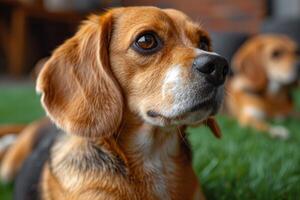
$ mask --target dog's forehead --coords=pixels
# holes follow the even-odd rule
[[[187,24],[191,25],[193,24],[191,19],[186,15],[182,12],[174,9],[163,9],[162,11],[166,13],[174,22],[175,23],[179,25],[185,25]]]
[[[282,49],[291,50],[295,49],[297,45],[296,44],[295,42],[286,36],[278,35],[273,35],[275,36],[270,35],[272,36],[266,37],[265,43],[271,50],[275,48],[276,49],[280,48]]]
[[[125,20],[134,19],[130,21],[131,23],[147,21],[148,20],[167,20],[171,19],[173,21],[191,21],[191,19],[186,15],[182,12],[174,9],[162,9],[155,7],[146,6],[144,7],[130,7],[115,9],[113,11],[117,16],[122,18]]]
[[[163,22],[161,23],[169,22],[170,24],[170,20],[168,16],[161,9],[154,7],[128,7],[124,8],[118,9],[113,10],[113,14],[115,17],[115,22],[118,23],[118,26],[126,26],[130,25],[132,27],[139,24],[149,23],[158,22]]]
[[[137,28],[141,26],[147,26],[152,27],[155,29],[195,29],[199,30],[201,28],[197,24],[193,23],[191,19],[186,15],[182,12],[177,10],[171,9],[161,9],[154,7],[127,7],[125,8],[117,9],[114,14],[115,18],[115,23],[117,23],[117,27],[121,27],[128,30]]]

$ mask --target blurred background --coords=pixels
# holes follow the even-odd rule
[[[149,5],[164,8],[175,8],[184,12],[193,19],[201,23],[206,30],[211,34],[214,50],[224,56],[230,61],[233,55],[243,42],[253,35],[261,33],[282,33],[288,35],[300,45],[300,0],[143,0],[0,0],[0,124],[18,123],[25,124],[41,117],[44,113],[40,106],[39,99],[34,90],[34,80],[35,74],[34,67],[38,61],[50,55],[53,50],[66,39],[74,34],[81,20],[86,18],[89,13],[100,13],[111,7]],[[290,118],[276,122],[288,128],[292,134],[291,138],[285,141],[271,139],[253,129],[240,127],[234,119],[222,115],[217,118],[220,121],[224,136],[222,140],[215,140],[204,127],[189,129],[189,137],[193,148],[194,166],[208,199],[300,199],[300,121],[296,118]],[[4,183],[0,182],[0,200],[7,200],[12,198],[13,183]],[[297,112],[300,108],[300,98],[299,91],[297,90],[292,94],[297,103]]]

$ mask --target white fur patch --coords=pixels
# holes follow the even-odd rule
[[[246,79],[242,77],[236,77],[234,78],[233,78],[231,82],[232,90],[239,91],[244,90],[242,89],[246,89],[249,84],[250,83],[246,81],[248,80],[244,80]]]
[[[297,73],[295,69],[295,71],[291,70],[289,73],[282,71],[278,70],[280,69],[274,70],[274,69],[272,70],[268,70],[268,76],[272,78],[270,79],[273,80],[282,84],[287,84],[291,83],[297,79]]]
[[[220,55],[214,52],[205,51],[201,49],[195,48],[194,49],[196,56],[203,54],[216,55]]]
[[[158,108],[154,106],[149,108],[145,106],[146,109],[150,109],[154,111],[157,111],[160,116],[155,118],[147,116],[145,111],[144,119],[149,123],[159,126],[163,126],[167,123],[174,124],[187,124],[202,120],[211,112],[211,107],[207,106],[196,112],[194,110],[191,114],[191,111],[193,108],[201,103],[205,102],[214,97],[215,93],[210,93],[204,89],[206,81],[204,77],[192,71],[192,59],[190,64],[190,66],[184,66],[180,63],[174,64],[168,67],[161,84],[161,101]],[[218,55],[213,52],[209,52],[194,48],[194,57],[203,54]],[[219,93],[223,95],[223,88],[219,90],[217,96],[220,96]],[[189,113],[190,111],[190,115],[183,115]],[[175,119],[182,117],[180,120]],[[201,96],[201,91],[203,93]]]
[[[154,183],[152,188],[156,197],[159,199],[170,199],[169,194],[167,190],[167,183],[165,178],[163,172],[172,174],[176,169],[176,166],[170,160],[169,162],[170,156],[174,155],[174,157],[177,153],[179,143],[177,134],[173,133],[177,131],[172,131],[172,133],[165,132],[161,132],[160,135],[156,135],[150,130],[148,126],[143,126],[131,141],[135,151],[139,152],[139,155],[142,161],[141,166],[143,166],[144,170],[147,174],[151,174],[151,178]],[[159,144],[162,140],[164,144]],[[164,137],[162,138],[156,138],[158,137]],[[157,148],[158,144],[160,148]]]
[[[11,134],[1,137],[0,142],[0,152],[4,151],[6,149],[15,142],[15,141],[17,137],[17,136],[13,134]]]
[[[166,160],[169,156],[177,153],[178,141],[178,139],[177,134],[164,133],[162,133],[167,135],[155,136],[158,137],[167,137],[164,139],[165,143],[161,145],[159,149],[156,146],[155,142],[156,142],[161,139],[155,139],[153,134],[151,130],[149,130],[149,127],[142,127],[139,131],[139,133],[134,137],[133,144],[140,152],[143,155],[142,160],[144,161],[144,165],[146,169],[146,171],[152,171],[161,170],[163,166],[163,162],[166,162]]]
[[[289,130],[282,126],[272,126],[270,129],[270,133],[271,137],[276,138],[283,139],[287,139],[289,136],[290,135]]]
[[[252,106],[245,106],[247,107],[243,108],[243,112],[248,116],[250,116],[257,119],[264,119],[265,117],[265,113],[263,111],[256,107]]]
[[[10,163],[1,163],[0,176],[2,182],[7,183],[12,181],[14,177],[14,170],[12,170]],[[17,137],[15,134],[11,134],[1,137],[0,142],[0,152],[2,152],[6,150],[8,148],[16,141]]]
[[[166,74],[163,82],[162,89],[162,95],[163,101],[169,94],[172,98],[173,102],[172,101],[172,105],[169,109],[163,110],[162,109],[162,114],[167,117],[168,117],[172,118],[182,113],[179,112],[190,104],[191,97],[190,99],[189,97],[190,92],[190,87],[189,89],[188,85],[184,85],[184,82],[182,76],[182,68],[184,68],[180,65],[172,65],[169,70]]]
[[[191,80],[187,83],[189,84],[184,84],[184,81],[181,74],[182,72],[182,68],[184,68],[180,65],[174,65],[170,67],[169,71],[167,71],[165,78],[163,82],[162,91],[163,101],[168,95],[172,96],[172,104],[170,108],[161,111],[161,114],[166,117],[172,118],[177,116],[183,113],[187,107],[191,106],[193,100],[195,96],[194,85],[198,84],[196,79],[194,84],[192,80]]]
[[[174,93],[176,88],[180,87],[181,83],[182,85],[181,70],[181,66],[179,65],[173,65],[169,71],[166,74],[165,78],[163,82],[162,89],[162,95],[163,99],[165,99],[168,93]]]

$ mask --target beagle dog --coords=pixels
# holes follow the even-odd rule
[[[37,197],[44,200],[79,199],[89,200],[102,199],[147,200],[154,199],[173,200],[204,199],[198,180],[192,169],[190,148],[184,134],[186,125],[206,123],[217,137],[221,132],[212,116],[216,114],[223,100],[224,82],[229,70],[227,60],[211,51],[209,35],[201,27],[181,12],[173,9],[161,9],[153,7],[127,7],[113,9],[100,16],[91,16],[73,37],[56,49],[39,74],[37,81],[37,89],[41,94],[41,102],[48,116],[59,129],[51,128],[50,124],[43,130],[27,132],[30,136],[23,140],[36,140],[38,152],[34,150],[19,174],[16,185],[20,199],[32,199],[33,187]],[[2,177],[8,176],[14,167],[13,163],[5,162],[5,157],[1,170]],[[23,144],[19,139],[10,149],[13,153],[10,157],[21,153]],[[38,138],[39,132],[48,132]],[[33,165],[38,160],[39,164]]]
[[[232,64],[233,76],[228,82],[227,87],[229,94],[226,101],[230,111],[238,120],[240,124],[253,127],[263,132],[267,132],[273,137],[288,138],[289,132],[285,127],[279,126],[273,126],[266,122],[267,118],[285,117],[292,112],[294,107],[291,95],[291,90],[296,84],[299,79],[300,71],[300,63],[299,50],[295,42],[284,35],[267,34],[254,37],[248,41],[238,50],[233,59]]]

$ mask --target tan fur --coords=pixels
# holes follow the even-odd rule
[[[114,9],[101,16],[92,16],[80,28],[76,35],[67,41],[56,50],[40,72],[37,82],[37,90],[41,92],[43,105],[51,119],[68,134],[61,135],[51,150],[51,157],[44,167],[40,184],[42,200],[79,199],[89,200],[102,199],[147,200],[158,199],[171,200],[205,199],[191,164],[191,156],[188,143],[185,138],[185,124],[195,124],[207,120],[196,117],[198,111],[194,112],[195,118],[187,118],[193,112],[175,113],[176,109],[169,112],[171,116],[158,115],[155,122],[145,112],[151,109],[162,113],[171,108],[178,97],[167,89],[178,85],[182,88],[189,87],[191,95],[195,94],[191,85],[196,79],[191,69],[192,63],[196,55],[196,50],[200,37],[208,37],[206,32],[181,12],[174,10],[163,10],[153,7],[130,7]],[[142,31],[157,31],[164,43],[164,48],[156,54],[145,56],[134,51],[131,47],[134,40]],[[166,84],[167,91],[162,90],[167,73],[173,73],[181,77]],[[209,123],[216,135],[220,135],[220,131],[212,118],[209,118]],[[164,97],[163,92],[167,93]],[[183,119],[184,123],[180,124]]]
[[[31,152],[34,144],[36,142],[35,139],[37,137],[38,131],[40,128],[49,123],[49,120],[45,118],[32,123],[25,128],[20,132],[16,141],[16,142],[11,145],[8,150],[4,155],[2,160],[1,163],[0,175],[2,179],[3,180],[7,182],[13,180],[23,163],[24,161],[28,156]]]
[[[121,121],[122,115],[122,98],[117,85],[112,78],[109,66],[109,63],[105,63],[108,59],[108,44],[111,27],[111,16],[109,13],[101,18],[96,16],[91,17],[80,29],[76,35],[55,51],[53,55],[43,68],[37,80],[37,90],[43,92],[43,103],[50,117],[62,128],[68,132],[88,137],[93,137],[104,134],[108,135],[115,131]],[[98,96],[104,96],[108,99],[102,98]],[[101,22],[102,26],[99,26]]]
[[[1,139],[5,137],[10,135],[13,136],[13,137],[18,135],[26,126],[27,125],[15,124],[12,124],[8,125],[1,125],[0,128],[0,142],[1,144]],[[8,149],[11,145],[12,144],[6,144],[6,145],[0,148],[0,162],[1,162]]]
[[[234,57],[232,64],[233,70],[235,74],[229,82],[227,86],[228,91],[227,104],[232,114],[237,117],[238,121],[243,125],[248,125],[256,128],[262,131],[269,132],[273,128],[265,120],[268,118],[287,116],[293,109],[293,103],[290,97],[290,88],[296,80],[292,80],[289,84],[278,84],[278,88],[272,89],[269,88],[271,83],[276,84],[280,81],[277,81],[273,74],[281,73],[282,74],[296,74],[295,64],[299,59],[298,55],[296,55],[296,44],[290,39],[285,36],[279,35],[261,35],[253,38],[246,42],[238,51]],[[271,53],[277,50],[282,51],[282,56],[273,58]]]
[[[21,132],[27,125],[15,124],[11,125],[1,125],[0,128],[0,137],[4,136],[8,134],[17,134]]]

